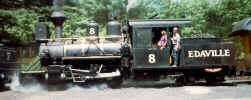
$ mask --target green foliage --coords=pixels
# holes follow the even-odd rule
[[[85,15],[80,17],[84,17],[89,20],[94,20],[99,23],[102,24],[106,24],[109,19],[109,18],[113,12],[117,12],[117,13],[122,21],[123,17],[126,13],[126,8],[125,1],[127,0],[74,0],[70,1],[68,0],[64,0],[65,2],[65,6],[75,7],[79,8],[77,10],[83,14],[83,15]],[[72,11],[71,13],[73,13]]]
[[[157,18],[163,19],[172,18],[185,18],[190,19],[194,22],[190,27],[184,28],[182,32],[183,36],[188,37],[193,34],[207,33],[215,35],[219,37],[226,38],[229,33],[230,33],[234,23],[246,17],[250,17],[251,13],[251,0],[135,0],[137,1],[131,0],[64,0],[64,5],[63,10],[68,19],[64,22],[63,35],[65,37],[71,37],[72,34],[85,35],[86,31],[86,25],[89,20],[94,20],[100,24],[100,33],[105,36],[105,26],[112,14],[115,12],[117,13],[119,21],[124,24],[126,19],[146,19],[155,14],[159,14]],[[4,38],[8,38],[12,41],[23,44],[28,44],[32,39],[32,32],[39,16],[45,16],[48,20],[52,12],[52,0],[1,0],[0,3],[0,36],[0,40]],[[50,37],[55,37],[54,32],[54,27],[52,23],[48,21],[50,31],[53,35]]]
[[[164,18],[185,18],[190,19],[194,22],[193,23],[192,27],[189,29],[183,30],[183,33],[187,35],[190,34],[207,33],[215,35],[219,37],[223,37],[224,38],[229,36],[226,36],[230,33],[233,26],[233,23],[239,21],[244,18],[249,17],[251,14],[251,1],[249,0],[183,0],[179,2],[171,2],[174,0],[167,0],[165,1],[170,3],[165,3],[165,6],[163,10],[161,10],[161,17]]]
[[[16,42],[16,44],[27,44],[30,42],[31,42],[33,34],[32,34],[34,26],[34,25],[37,21],[37,18],[40,16],[46,16],[48,17],[50,12],[51,12],[49,5],[43,5],[43,3],[38,3],[40,0],[28,3],[27,1],[31,1],[29,0],[14,0],[12,1],[8,1],[4,2],[0,4],[1,9],[0,10],[0,23],[1,21],[0,28],[0,34],[1,38],[0,39],[5,38],[10,38],[11,41],[8,42]]]
[[[63,30],[63,36],[66,37],[70,37],[73,35],[71,34],[76,34],[80,36],[86,35],[85,34],[85,27],[88,22],[88,20],[85,15],[85,12],[83,12],[77,7],[71,7],[68,6],[64,7],[64,13],[66,17],[67,15],[67,18],[65,22],[64,21]]]

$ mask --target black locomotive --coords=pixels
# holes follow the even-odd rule
[[[7,46],[1,43],[0,44],[0,90],[5,84],[6,83],[10,82],[10,75],[12,74],[13,70],[17,69],[16,68],[15,66],[16,66],[17,53],[15,49],[12,47]]]
[[[234,61],[234,56],[233,43],[230,41],[226,41],[219,38],[200,35],[190,38],[183,38],[181,43],[182,49],[181,49],[179,65],[178,67],[172,67],[171,51],[172,47],[169,40],[167,47],[161,50],[155,46],[161,36],[160,31],[165,29],[169,34],[169,38],[172,35],[171,30],[175,27],[179,27],[180,29],[187,24],[191,24],[191,20],[181,19],[167,19],[161,20],[157,19],[141,20],[129,20],[122,29],[120,24],[115,18],[107,23],[107,36],[103,37],[99,36],[98,24],[91,20],[87,25],[87,29],[88,37],[79,37],[75,36],[71,38],[62,38],[62,25],[65,19],[66,18],[62,12],[58,11],[54,11],[51,17],[51,19],[55,26],[56,39],[48,39],[47,28],[38,26],[36,29],[41,31],[35,31],[36,40],[41,43],[39,52],[41,65],[46,66],[47,70],[43,72],[44,78],[49,81],[68,80],[75,82],[86,82],[90,80],[105,80],[111,88],[115,88],[121,85],[124,79],[145,80],[160,80],[160,76],[174,75],[179,76],[177,81],[183,83],[188,81],[193,82],[197,80],[204,79],[208,82],[220,82],[224,81],[224,76],[227,68],[233,65]],[[180,32],[182,36],[181,29]]]
[[[53,15],[54,19],[54,23],[57,29],[56,32],[57,39],[41,39],[38,41],[42,41],[40,48],[40,57],[41,65],[47,66],[47,70],[45,73],[45,78],[49,80],[54,80],[59,78],[65,80],[73,80],[73,82],[84,82],[89,79],[105,78],[116,77],[121,77],[120,70],[120,61],[122,57],[121,48],[122,39],[120,34],[120,24],[115,20],[108,23],[108,28],[107,37],[102,38],[98,37],[98,24],[93,21],[90,22],[87,26],[88,37],[82,38],[61,38],[61,29],[62,21],[61,24],[58,24],[59,20],[63,21],[64,15],[60,12],[53,13],[59,15]]]

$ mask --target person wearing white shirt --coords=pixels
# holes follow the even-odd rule
[[[180,48],[181,48],[180,45],[181,38],[179,32],[178,34],[178,29],[179,28],[175,27],[173,29],[173,37],[171,38],[172,42],[172,48],[173,46],[172,53],[173,63],[172,67],[177,67],[178,65],[179,58]]]

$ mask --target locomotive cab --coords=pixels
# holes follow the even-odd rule
[[[172,34],[172,28],[175,27],[180,27],[183,25],[189,24],[192,22],[189,20],[182,19],[178,19],[160,20],[153,19],[149,20],[133,20],[129,21],[129,25],[132,31],[130,32],[131,34],[133,45],[132,44],[133,54],[133,58],[134,65],[133,63],[133,68],[138,69],[149,69],[162,68],[160,69],[166,68],[170,68],[172,63],[170,56],[171,56],[171,42],[170,38]],[[166,47],[162,50],[160,50],[157,46],[157,44],[161,37],[161,31],[164,30],[167,32],[168,38]]]
[[[128,27],[130,40],[132,41],[132,55],[132,71],[135,79],[145,79],[149,78],[155,80],[159,80],[161,75],[167,75],[182,76],[175,81],[185,82],[185,80],[192,82],[196,80],[204,79],[208,82],[220,82],[224,81],[224,77],[225,73],[224,69],[229,66],[233,65],[234,56],[233,43],[229,41],[225,41],[219,38],[213,37],[203,37],[181,38],[181,48],[179,58],[179,64],[176,68],[171,66],[173,62],[171,58],[172,48],[170,39],[172,34],[172,29],[175,27],[179,27],[179,32],[182,37],[181,30],[182,26],[191,24],[191,20],[181,19],[171,19],[163,20],[151,19],[149,20],[130,20]],[[165,48],[162,50],[156,46],[158,41],[161,39],[161,33],[162,29],[166,31],[168,35],[168,42]]]

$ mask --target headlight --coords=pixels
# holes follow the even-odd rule
[[[1,79],[4,79],[5,78],[5,74],[1,73],[0,76]]]

